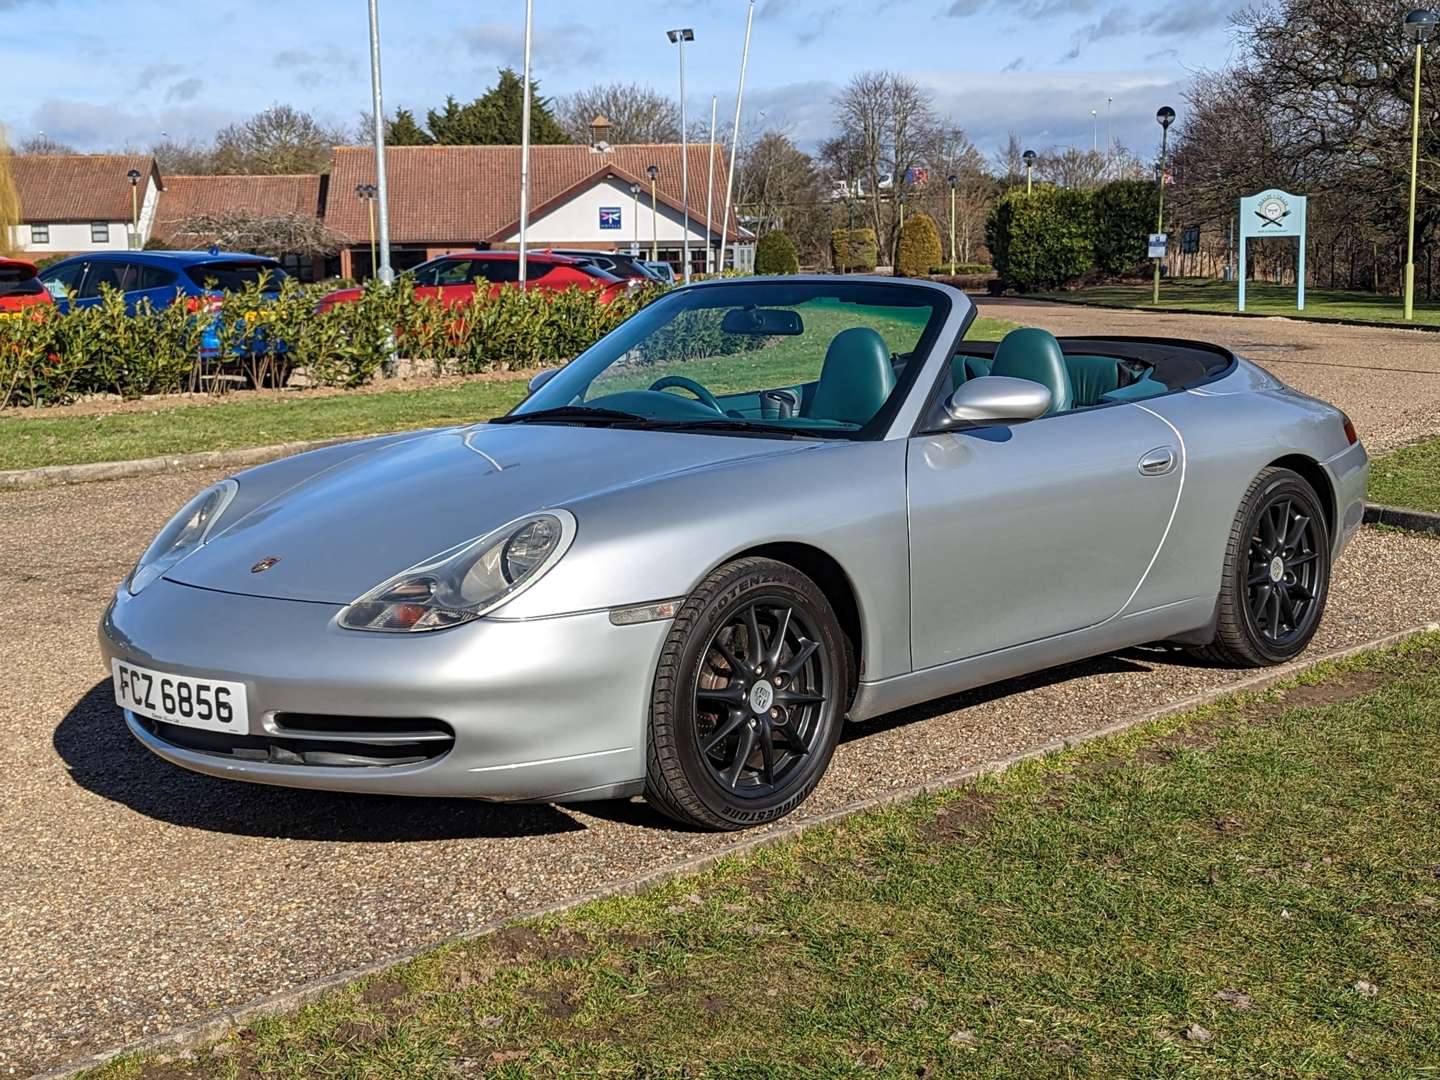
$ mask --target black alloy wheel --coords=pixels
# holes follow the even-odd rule
[[[683,822],[709,829],[734,829],[770,821],[789,812],[809,795],[826,769],[837,742],[849,687],[850,649],[826,596],[812,580],[793,567],[769,559],[745,558],[718,568],[693,592],[675,618],[661,656],[652,699],[646,795],[657,808]]]
[[[1331,535],[1318,493],[1300,474],[1285,468],[1267,467],[1251,483],[1230,532],[1218,600],[1214,642],[1195,651],[1200,657],[1231,666],[1254,667],[1287,662],[1305,649],[1318,627],[1328,594],[1331,571]]]

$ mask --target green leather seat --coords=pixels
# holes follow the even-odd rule
[[[957,354],[951,359],[952,390],[957,388],[967,381],[990,374],[990,362],[983,357],[971,356],[963,354]]]
[[[1067,354],[1064,359],[1070,376],[1074,398],[1074,407],[1088,407],[1101,404],[1105,395],[1117,389],[1119,385],[1119,363],[1117,358],[1095,355]]]
[[[807,414],[810,418],[832,420],[862,426],[871,420],[887,400],[895,385],[895,374],[889,347],[879,333],[869,327],[852,327],[837,334],[829,346]]]
[[[1039,382],[1051,390],[1052,401],[1046,415],[1067,411],[1074,406],[1074,394],[1068,369],[1060,345],[1054,336],[1043,329],[1026,327],[1014,330],[1007,334],[996,350],[989,374]]]

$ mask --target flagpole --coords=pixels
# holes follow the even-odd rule
[[[722,224],[719,271],[723,273],[725,266],[725,245],[728,234],[729,221],[742,108],[743,96],[755,6],[755,0],[749,0],[746,30],[742,55],[742,61],[735,113],[730,157],[727,171],[725,201]],[[731,258],[734,259],[734,245],[731,244]],[[738,213],[737,214],[737,235],[739,230]]]
[[[531,67],[533,0],[526,0],[524,39],[521,152],[518,276],[519,287],[524,291],[527,281],[526,235],[528,222],[531,107]]]
[[[713,216],[712,212],[713,202],[715,147],[715,141],[718,97],[712,94],[712,103],[709,141],[706,214],[706,251],[705,268],[707,273],[712,272],[714,246],[711,240],[713,229]]]

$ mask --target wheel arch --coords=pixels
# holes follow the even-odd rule
[[[1282,468],[1288,469],[1298,474],[1315,490],[1324,511],[1328,535],[1334,540],[1337,518],[1336,493],[1332,482],[1324,467],[1316,460],[1303,454],[1296,453],[1283,456],[1268,463],[1267,467]]]
[[[855,660],[849,676],[849,692],[852,699],[858,683],[859,672],[863,659],[864,631],[857,593],[848,573],[834,557],[820,548],[802,542],[782,541],[758,545],[735,553],[727,558],[726,562],[748,557],[762,557],[789,564],[812,579],[825,595],[836,615],[842,630],[850,642]]]

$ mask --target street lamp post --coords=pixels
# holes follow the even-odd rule
[[[958,175],[950,174],[947,178],[950,195],[950,274],[953,278],[956,273],[956,193],[958,182]]]
[[[126,174],[132,188],[132,225],[130,242],[129,246],[133,249],[137,249],[141,247],[139,239],[138,210],[138,186],[141,174],[138,170],[133,168]]]
[[[376,185],[362,183],[356,185],[355,192],[362,201],[367,204],[371,260],[370,268],[372,277],[376,272],[377,247],[376,242]]]
[[[630,191],[632,195],[633,243],[633,252],[637,257],[640,253],[639,230],[639,219],[640,207],[639,198],[642,186],[637,182],[631,182]]]
[[[1092,153],[1098,152],[1098,112],[1095,108],[1091,110],[1092,122]]]
[[[682,151],[682,199],[684,218],[682,241],[683,280],[687,285],[690,281],[691,273],[689,246],[688,154],[688,133],[686,125],[684,43],[694,41],[694,33],[691,27],[666,31],[669,41],[678,46],[679,58],[681,141]]]
[[[378,242],[379,262],[378,275],[382,283],[387,285],[393,283],[394,275],[390,261],[386,159],[385,152],[385,120],[383,108],[377,0],[369,0],[370,60],[371,64],[373,133],[376,177],[375,197],[378,201]],[[372,271],[376,268],[372,256]]]
[[[1026,191],[1027,195],[1032,194],[1033,166],[1038,154],[1032,150],[1026,150],[1022,155],[1022,159],[1024,163],[1026,172]]]
[[[1164,234],[1163,209],[1165,169],[1168,146],[1168,130],[1175,120],[1176,113],[1170,106],[1163,106],[1156,112],[1156,119],[1162,128],[1162,140],[1161,153],[1157,173],[1158,187],[1156,234]],[[1154,258],[1152,303],[1158,304],[1161,272],[1161,258]]]
[[[1408,224],[1407,262],[1405,270],[1404,319],[1412,320],[1414,312],[1414,262],[1418,175],[1418,163],[1421,97],[1421,76],[1425,44],[1435,32],[1440,16],[1435,11],[1421,9],[1410,12],[1403,21],[1408,37],[1415,43],[1415,66],[1412,117],[1412,137]]]
[[[658,219],[657,182],[659,167],[652,163],[646,170],[650,182],[652,201],[652,228],[651,261],[658,261]]]

